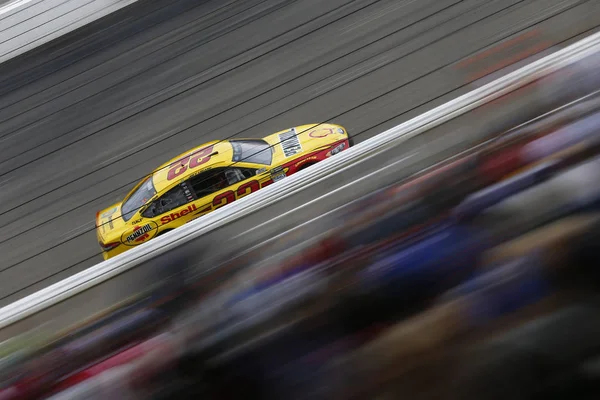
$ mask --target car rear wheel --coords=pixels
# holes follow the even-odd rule
[[[305,164],[300,167],[299,167],[297,171],[300,171],[309,167],[316,164],[317,163],[308,163],[306,164]]]

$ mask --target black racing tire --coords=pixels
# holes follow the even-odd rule
[[[167,229],[165,230],[160,232],[155,236],[158,237],[166,233],[175,230],[173,229]]]
[[[303,165],[299,168],[298,168],[297,172],[298,172],[306,168],[307,168],[312,165],[313,165],[317,164],[313,162],[314,163],[308,163]]]

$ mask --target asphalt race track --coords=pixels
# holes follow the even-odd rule
[[[258,137],[295,125],[316,122],[334,122],[346,126],[359,142],[469,90],[468,81],[499,68],[499,60],[515,60],[572,42],[582,35],[594,32],[600,18],[600,2],[591,0],[353,0],[147,0],[133,6],[18,59],[0,65],[0,283],[0,305],[4,305],[102,261],[94,230],[95,212],[121,199],[140,177],[176,154],[206,141],[237,136]],[[473,58],[477,52],[502,42],[494,52]]]

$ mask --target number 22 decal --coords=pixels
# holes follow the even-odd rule
[[[188,167],[191,169],[197,168],[210,160],[213,149],[213,145],[211,145],[197,152],[191,154],[179,160],[172,164],[167,174],[167,180],[173,180],[187,171]]]
[[[229,190],[218,195],[213,198],[213,204],[214,210],[221,207],[236,200],[256,191],[260,188],[260,184],[257,180],[253,180],[243,184],[239,186],[235,192],[233,190]]]

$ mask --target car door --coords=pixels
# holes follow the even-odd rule
[[[155,200],[141,213],[142,217],[153,220],[158,226],[159,234],[177,227],[192,219],[198,212],[197,203],[197,198],[189,186],[189,182],[185,181],[170,189],[165,193]]]
[[[198,198],[206,207],[210,206],[213,211],[234,201],[258,190],[262,187],[257,174],[257,169],[249,167],[225,167],[210,170],[193,177],[189,180],[190,186]]]
[[[256,168],[244,167],[225,167],[223,168],[214,168],[198,174],[175,186],[150,204],[141,214],[145,218],[152,219],[158,226],[159,234],[176,228],[211,211],[215,210],[255,191],[261,187]]]

